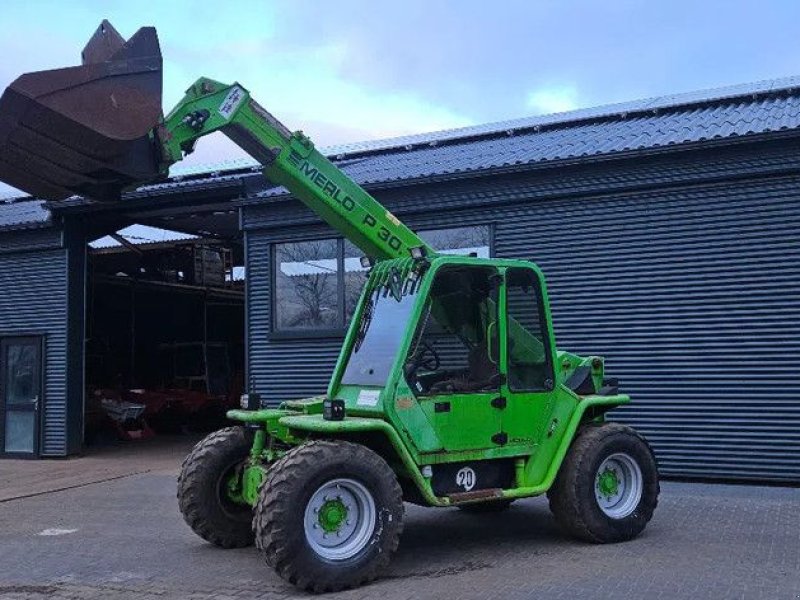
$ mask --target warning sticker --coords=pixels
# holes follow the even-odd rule
[[[379,398],[380,390],[360,390],[357,400],[357,405],[364,406],[373,407],[377,406]]]
[[[244,90],[240,87],[234,86],[222,102],[218,110],[219,114],[228,120],[241,103],[245,96]]]

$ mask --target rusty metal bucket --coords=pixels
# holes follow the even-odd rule
[[[102,200],[117,200],[124,188],[155,179],[159,176],[158,155],[151,132],[162,119],[162,59],[156,31],[151,27],[141,28],[126,42],[107,21],[103,21],[83,51],[81,66],[24,74],[14,81],[0,97],[0,180],[40,198],[52,200],[62,199],[76,194]]]

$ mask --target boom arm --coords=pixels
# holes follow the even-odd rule
[[[379,260],[409,256],[410,249],[421,246],[428,255],[434,254],[433,249],[316,149],[311,141],[301,132],[292,133],[281,123],[252,99],[248,91],[238,84],[226,85],[202,77],[187,92],[185,96],[157,129],[157,136],[161,145],[163,170],[182,159],[185,154],[191,152],[198,139],[216,131],[222,132],[264,166],[263,173],[271,181],[284,187],[367,255]]]

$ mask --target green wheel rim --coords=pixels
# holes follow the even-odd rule
[[[364,485],[352,479],[340,478],[329,481],[318,488],[311,496],[306,506],[304,517],[304,530],[307,543],[314,552],[323,558],[334,561],[346,560],[358,554],[367,546],[375,530],[377,518],[377,512],[373,496]]]
[[[595,497],[600,508],[608,517],[615,519],[622,519],[629,516],[637,509],[643,493],[643,479],[641,469],[635,459],[625,453],[616,453],[609,456],[600,464],[595,477]]]

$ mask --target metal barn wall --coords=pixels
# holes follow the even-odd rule
[[[54,229],[2,233],[0,239],[0,336],[39,335],[44,337],[43,367],[44,371],[43,417],[41,430],[40,451],[43,456],[62,456],[68,453],[67,426],[68,413],[67,398],[67,254],[62,245],[61,233]]]
[[[68,346],[67,359],[67,433],[66,454],[72,454],[79,452],[83,448],[84,434],[85,394],[85,376],[86,294],[86,274],[87,240],[80,224],[66,223],[64,236],[67,253],[67,289],[68,299],[67,322],[67,342]]]
[[[311,338],[303,337],[271,340],[272,298],[272,275],[271,244],[289,239],[309,239],[309,232],[303,231],[288,235],[271,234],[261,231],[248,231],[245,235],[245,246],[247,269],[246,313],[247,359],[249,384],[254,387],[271,406],[285,400],[324,393],[341,345],[342,337]]]
[[[493,224],[493,254],[502,257],[521,257],[537,261],[547,276],[559,348],[606,356],[608,375],[620,377],[623,391],[632,394],[634,403],[613,413],[613,418],[636,426],[651,440],[664,475],[800,482],[800,292],[800,248],[796,233],[800,220],[800,178],[786,173],[798,173],[797,141],[754,148],[742,148],[568,169],[516,178],[508,176],[376,192],[379,198],[414,228],[441,227],[443,211],[448,225]],[[301,208],[286,203],[245,208],[243,221],[248,238],[249,370],[259,389],[270,402],[324,391],[342,338],[270,339],[270,242],[332,236],[329,230]]]
[[[606,355],[608,374],[620,377],[623,391],[632,395],[635,403],[616,412],[613,417],[639,428],[651,441],[664,474],[749,479],[800,481],[800,291],[800,248],[796,234],[800,221],[800,178],[730,184],[650,194],[542,203],[535,212],[525,208],[505,212],[497,226],[496,249],[498,256],[518,256],[536,261],[547,274],[558,346],[581,353]]]

